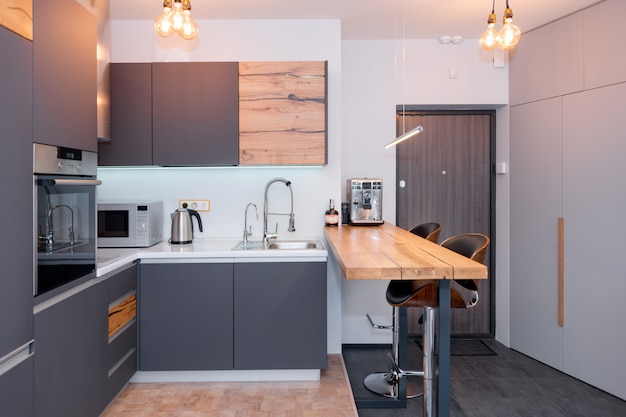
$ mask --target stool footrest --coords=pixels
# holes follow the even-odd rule
[[[366,316],[370,324],[373,329],[393,329],[393,326],[391,325],[381,325],[375,324],[368,313],[366,313]]]

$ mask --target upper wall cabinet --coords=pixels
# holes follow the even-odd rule
[[[515,105],[581,91],[583,87],[583,51],[581,47],[583,39],[583,12],[579,12],[551,24],[525,34],[522,40],[516,49],[510,53],[509,88],[510,104]]]
[[[239,64],[239,165],[322,165],[327,163],[327,120],[326,103],[327,81],[327,62],[244,62]]]
[[[98,165],[103,166],[131,166],[152,165],[152,63],[115,63],[110,66],[111,87],[110,92],[111,116],[111,136],[112,140],[98,143]]]
[[[34,96],[33,111],[34,117],[33,134],[35,142],[53,145],[70,147],[93,151],[97,151],[97,62],[96,58],[97,32],[96,17],[74,0],[33,0]]]
[[[152,64],[153,164],[165,166],[238,165],[238,64],[234,62],[168,62]]]
[[[626,81],[626,57],[621,53],[619,45],[626,43],[626,28],[623,24],[623,20],[626,15],[626,3],[622,0],[610,0],[597,5],[584,11],[584,54],[585,60],[584,64],[585,89],[590,89]]]
[[[33,37],[32,6],[32,0],[13,0],[11,1],[3,1],[0,7],[0,26],[4,26],[11,31],[27,39],[32,41]]]

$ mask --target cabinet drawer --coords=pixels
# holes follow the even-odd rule
[[[108,303],[111,303],[126,294],[137,288],[137,265],[133,264],[132,266],[115,274],[115,275],[108,279]]]
[[[128,382],[136,371],[137,357],[137,351],[134,351],[115,371],[115,372],[108,377],[105,394],[107,397],[107,404],[111,402]]]
[[[106,356],[107,360],[107,372],[118,363],[131,349],[136,347],[137,343],[137,324],[135,321],[133,324],[120,333],[108,343]]]

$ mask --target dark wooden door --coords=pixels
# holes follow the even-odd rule
[[[439,243],[448,237],[461,233],[480,232],[492,238],[493,199],[492,192],[492,153],[495,134],[495,113],[490,111],[460,112],[412,112],[404,111],[397,116],[397,130],[399,135],[421,124],[424,130],[420,135],[398,145],[397,154],[397,226],[408,229],[425,222],[436,222],[442,225]],[[481,282],[479,304],[470,310],[456,310],[452,312],[451,331],[457,335],[491,335],[494,331],[492,298],[494,278],[491,262],[493,247],[493,238],[486,264],[491,267],[489,280]],[[421,327],[417,322],[422,313],[420,309],[409,309],[409,334],[421,334]]]

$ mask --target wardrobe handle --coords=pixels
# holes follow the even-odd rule
[[[558,325],[563,328],[564,325],[564,221],[563,217],[559,217],[558,220]]]

